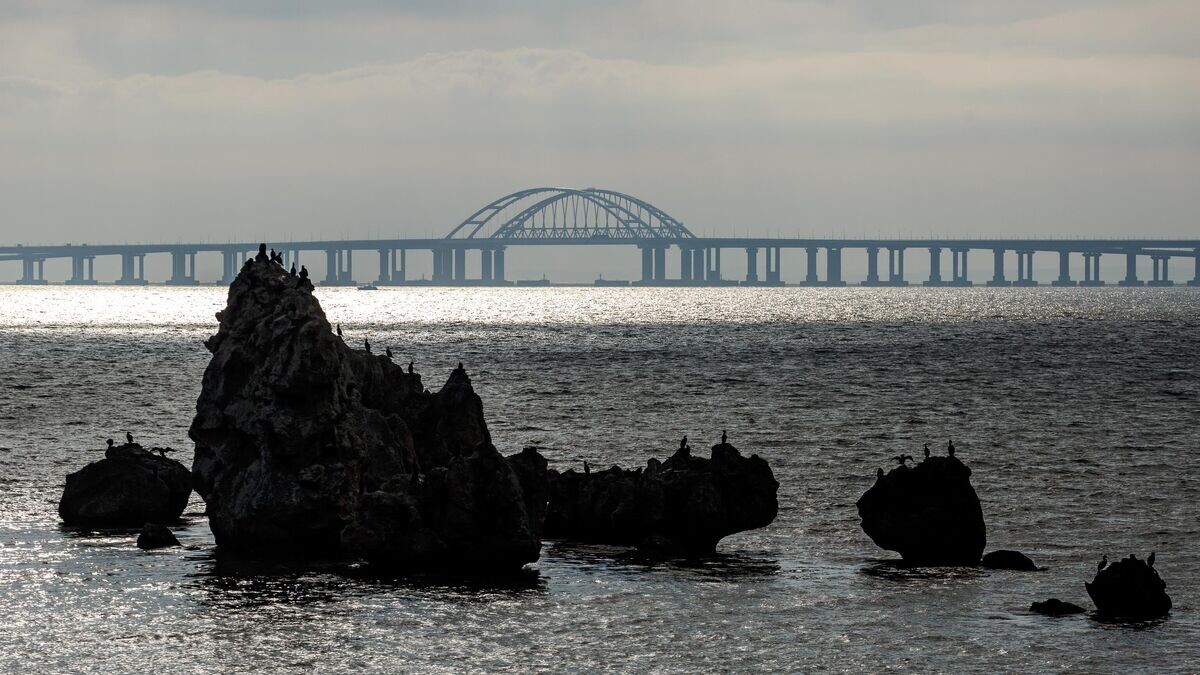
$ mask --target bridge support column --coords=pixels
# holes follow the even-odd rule
[[[77,255],[72,257],[72,276],[66,283],[70,285],[93,285],[96,283],[94,279],[94,256]]]
[[[392,256],[393,266],[391,272],[392,284],[398,284],[406,281],[406,271],[407,267],[406,260],[406,249],[393,249]]]
[[[692,249],[680,246],[680,280],[683,282],[688,282],[692,280],[693,260]]]
[[[710,281],[722,281],[721,262],[721,248],[718,247],[713,249],[713,266],[710,270],[709,277]],[[1198,271],[1200,271],[1200,254],[1198,254]]]
[[[929,247],[930,257],[930,268],[929,279],[923,284],[926,286],[939,286],[944,285],[940,271],[941,251],[941,247]]]
[[[694,249],[692,259],[693,266],[692,273],[693,281],[698,284],[702,284],[705,280],[706,268],[706,259],[707,249]]]
[[[879,247],[868,247],[866,250],[867,272],[867,279],[860,285],[867,286],[878,286],[883,285],[879,277],[878,262]]]
[[[745,283],[749,284],[757,284],[759,280],[757,269],[757,260],[758,248],[746,248],[747,260],[747,271]]]
[[[904,257],[905,249],[902,247],[889,248],[889,277],[888,284],[894,286],[907,286],[908,282],[904,278]]]
[[[825,286],[845,286],[846,282],[842,277],[842,271],[841,267],[842,257],[842,248],[832,247],[827,249],[827,278]]]
[[[144,272],[144,256],[130,253],[122,254],[122,276],[115,282],[119,285],[145,285]]]
[[[1034,251],[1024,250],[1016,251],[1018,262],[1018,279],[1012,284],[1015,286],[1030,287],[1039,285],[1033,278],[1033,259]]]
[[[170,279],[166,283],[169,285],[196,285],[197,283],[194,277],[194,253],[190,252],[171,252],[172,272]],[[193,273],[189,275],[189,263],[190,261]]]
[[[640,250],[642,261],[642,271],[641,284],[647,284],[653,280],[653,250],[648,246],[640,246]]]
[[[1052,284],[1053,286],[1064,287],[1071,287],[1076,286],[1076,282],[1071,279],[1070,274],[1070,252],[1066,250],[1062,250],[1058,252],[1059,254],[1059,276]]]
[[[489,249],[481,249],[480,253],[481,257],[481,280],[485,283],[490,283],[493,279],[493,262],[492,251]]]
[[[1100,253],[1083,253],[1085,269],[1084,276],[1084,280],[1078,283],[1081,286],[1103,286],[1104,282],[1100,278],[1099,271]]]
[[[505,282],[505,248],[501,247],[493,250],[493,281],[502,283]]]
[[[666,255],[667,251],[666,247],[654,247],[654,281],[660,283],[665,281],[667,277],[666,272]]]
[[[1129,251],[1126,255],[1126,277],[1117,283],[1121,286],[1140,286],[1144,283],[1137,278],[1137,255],[1136,251]]]
[[[1200,249],[1196,249],[1194,252],[1194,278],[1188,281],[1188,286],[1200,286]]]
[[[377,281],[380,284],[390,284],[392,280],[392,273],[393,263],[392,256],[395,251],[388,249],[378,249],[379,262],[379,275]]]
[[[226,250],[222,252],[222,275],[221,282],[224,284],[229,284],[233,282],[238,272],[237,262],[238,258],[238,251]]]
[[[22,263],[22,276],[17,283],[23,285],[43,285],[47,284],[44,275],[44,259],[29,257],[25,257],[21,259]]]
[[[462,248],[458,248],[453,250],[454,259],[453,278],[456,283],[463,283],[466,279],[466,250]]]
[[[324,285],[334,285],[338,283],[340,268],[340,251],[335,249],[326,249],[327,265],[327,272]]]
[[[819,249],[815,247],[806,247],[806,272],[804,281],[804,285],[815,286],[820,284],[817,269],[817,258]]]
[[[974,285],[969,279],[968,260],[969,249],[963,248],[952,249],[952,279],[949,285],[961,287],[966,287]]]
[[[1170,256],[1166,255],[1156,255],[1152,256],[1154,275],[1153,280],[1147,285],[1156,286],[1171,286],[1175,283],[1169,279],[1169,267]]]
[[[994,261],[994,267],[993,278],[986,283],[990,287],[1004,287],[1012,285],[1005,277],[1005,249],[993,249]]]

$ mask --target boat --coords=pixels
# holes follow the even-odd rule
[[[371,283],[366,284],[358,285],[357,290],[362,291],[374,291],[379,289],[375,284]]]

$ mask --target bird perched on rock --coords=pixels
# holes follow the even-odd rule
[[[727,444],[727,434],[725,430],[723,430],[721,436],[721,444]]]
[[[339,322],[336,326],[336,333],[339,338],[343,338],[343,332]]]
[[[385,347],[385,354],[388,359],[392,359],[393,355],[392,351],[391,351],[390,347]]]
[[[108,438],[110,439],[107,439],[107,447],[111,449],[114,445],[114,441],[112,438]]]
[[[254,259],[256,262],[265,263],[271,261],[267,253],[267,248],[265,243],[260,243],[258,252]]]
[[[1156,553],[1152,552],[1147,559],[1147,565],[1153,569],[1155,563],[1156,557]]]
[[[414,361],[410,360],[407,371],[410,375],[414,373]]]
[[[461,371],[465,370],[463,362],[459,361],[461,362],[458,362],[457,370]]]
[[[305,265],[301,265],[299,275],[300,279],[307,281],[309,277],[309,274]]]
[[[924,452],[924,458],[929,460],[931,452],[928,443],[925,443],[923,448]]]
[[[365,350],[369,355],[371,352],[371,346],[369,340],[369,339],[364,338],[364,344]]]
[[[1104,570],[1108,563],[1107,557],[1105,553],[1100,561],[1097,566],[1097,573]]]
[[[877,468],[877,480],[882,480],[884,477],[884,470],[881,468]]]
[[[901,454],[893,457],[892,459],[898,462],[901,466],[905,466],[907,461],[913,460],[913,456],[906,454]]]
[[[681,439],[680,444],[680,449],[686,449],[688,446],[688,439],[686,435]]]
[[[166,458],[166,452],[174,452],[174,450],[170,448],[156,448],[153,450],[156,450],[162,458]]]
[[[589,463],[585,460],[583,462],[584,474],[589,476],[590,472],[590,467]]]
[[[948,440],[947,451],[949,457],[953,458],[955,455],[955,447],[952,440]]]
[[[134,439],[132,434],[130,433],[132,432],[127,432],[126,437],[128,445],[129,444],[133,444]]]
[[[298,276],[297,275],[297,270],[295,262],[294,261],[291,265],[290,271],[289,272],[289,276],[294,277]]]

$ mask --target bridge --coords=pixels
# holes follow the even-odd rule
[[[860,286],[906,286],[905,255],[911,249],[924,251],[929,257],[929,277],[919,281],[926,286],[970,286],[968,264],[972,251],[992,257],[992,274],[987,286],[1034,286],[1033,261],[1035,254],[1057,256],[1059,271],[1051,286],[1103,286],[1099,263],[1103,255],[1124,256],[1126,274],[1116,282],[1122,286],[1171,286],[1170,262],[1177,257],[1192,262],[1191,286],[1200,286],[1200,239],[883,239],[731,237],[699,237],[663,210],[634,196],[612,190],[541,187],[514,192],[483,206],[441,238],[423,238],[271,242],[270,246],[283,253],[286,265],[313,254],[325,255],[325,286],[354,285],[354,252],[378,255],[376,284],[507,285],[505,255],[508,248],[547,246],[636,246],[641,256],[641,277],[634,285],[784,285],[781,252],[785,249],[804,249],[806,266],[799,286],[846,286],[842,271],[843,252],[857,250],[865,256],[867,273]],[[95,285],[94,261],[98,256],[120,257],[119,285],[146,285],[145,256],[170,255],[171,273],[167,285],[197,285],[196,255],[221,255],[223,275],[217,282],[230,283],[245,260],[257,252],[258,242],[216,244],[30,245],[0,246],[0,262],[16,262],[22,267],[18,284],[46,285],[45,261],[69,258],[72,272],[66,284]],[[411,279],[406,267],[409,253],[428,253],[432,263],[432,279]],[[722,273],[722,252],[742,252],[746,257],[745,278],[727,279]],[[1138,278],[1139,257],[1152,260],[1152,279]],[[1082,258],[1083,278],[1071,276],[1072,258]],[[468,270],[468,253],[478,261],[478,276]],[[1015,256],[1015,277],[1010,277],[1005,260]],[[675,251],[679,262],[667,265],[670,251]],[[818,274],[821,253],[825,257],[823,278]],[[886,253],[886,272],[880,266],[880,253]],[[950,263],[943,274],[943,259],[948,251]]]

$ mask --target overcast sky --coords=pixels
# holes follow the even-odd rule
[[[0,238],[4,243],[210,240],[440,234],[493,198],[532,185],[602,186],[642,196],[703,234],[990,235],[1198,236],[1200,207],[1200,1],[1184,0],[1125,2],[1043,0],[796,2],[757,0],[493,2],[140,2],[0,0]]]

